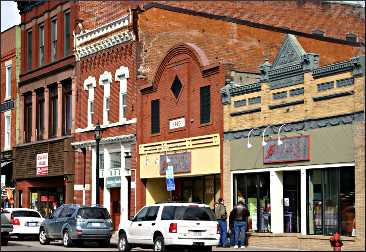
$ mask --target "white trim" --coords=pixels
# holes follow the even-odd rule
[[[91,76],[88,77],[88,78],[84,80],[84,85],[83,83],[84,89],[84,90],[88,90],[90,87],[90,86],[95,88],[96,86],[96,81],[95,77]]]
[[[11,66],[12,64],[12,60],[11,59],[6,61],[5,60],[4,66],[5,64],[5,67]]]
[[[312,165],[296,166],[276,167],[263,168],[255,169],[251,169],[239,170],[231,171],[232,174],[249,173],[263,172],[274,171],[282,171],[293,170],[310,169],[329,168],[351,166],[355,166],[355,163],[336,163],[334,164],[330,164]]]
[[[6,100],[11,99],[12,83],[11,79],[12,77],[12,65],[11,63],[7,65],[6,64],[5,71],[5,96],[4,100]]]
[[[112,82],[112,74],[110,72],[106,71],[104,71],[104,73],[100,75],[99,80],[99,85],[103,86],[103,85],[107,84],[111,84]]]
[[[104,72],[99,78],[99,85],[103,86],[104,91],[103,96],[103,123],[104,125],[108,125],[109,124],[109,120],[110,102],[110,88],[112,81],[112,75],[110,72],[106,71],[104,71]],[[109,107],[107,111],[107,108],[107,100],[109,100]]]
[[[107,125],[101,125],[101,128],[106,129],[104,128],[109,128],[119,126],[125,125],[134,124],[137,122],[137,119],[135,118],[125,121],[112,123],[111,123]],[[92,126],[84,128],[78,128],[74,131],[77,133],[81,133],[90,131],[94,131],[96,129]]]
[[[126,115],[122,113],[124,107],[127,107],[127,102],[126,105],[123,105],[122,100],[123,95],[126,95],[126,100],[127,98],[127,80],[129,77],[129,71],[128,67],[123,66],[119,66],[121,67],[117,69],[115,73],[115,80],[120,82],[119,101],[119,122],[123,122],[126,121]]]
[[[9,110],[4,113],[4,150],[8,150],[11,149],[11,111]],[[9,129],[7,126],[7,118],[9,118]],[[7,137],[7,130],[9,133],[9,140]]]
[[[306,235],[307,233],[307,188],[306,169],[302,169],[300,172],[300,207],[301,205],[300,216],[301,220],[300,227],[300,231],[302,235]]]

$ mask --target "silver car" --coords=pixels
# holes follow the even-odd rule
[[[106,208],[98,207],[87,207],[74,204],[65,204],[55,210],[49,218],[44,220],[40,226],[39,237],[40,244],[44,245],[49,243],[52,240],[63,240],[63,246],[68,247],[74,245],[81,245],[82,242],[87,240],[98,241],[101,246],[105,247],[109,247],[112,234],[112,223],[111,218]]]

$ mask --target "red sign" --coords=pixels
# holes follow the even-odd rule
[[[42,154],[37,154],[36,161],[37,176],[43,176],[48,175],[48,153],[40,153]]]
[[[43,202],[47,202],[48,200],[48,195],[41,195],[40,197],[40,201]]]
[[[49,198],[50,203],[51,202],[55,202],[56,201],[56,197],[54,195],[50,195]]]

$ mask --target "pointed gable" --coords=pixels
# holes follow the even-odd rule
[[[306,53],[300,44],[295,36],[291,34],[287,34],[287,35],[280,49],[278,54],[275,59],[272,67],[275,68],[287,67],[287,66],[301,63],[303,57]]]

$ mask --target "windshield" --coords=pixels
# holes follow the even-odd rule
[[[79,216],[84,219],[109,219],[111,218],[106,208],[94,208],[90,207],[92,208],[80,208],[77,215],[79,218]]]
[[[168,206],[164,207],[161,218],[163,220],[191,220],[210,221],[215,221],[216,219],[212,211],[209,207],[199,207],[195,205],[191,206]]]

